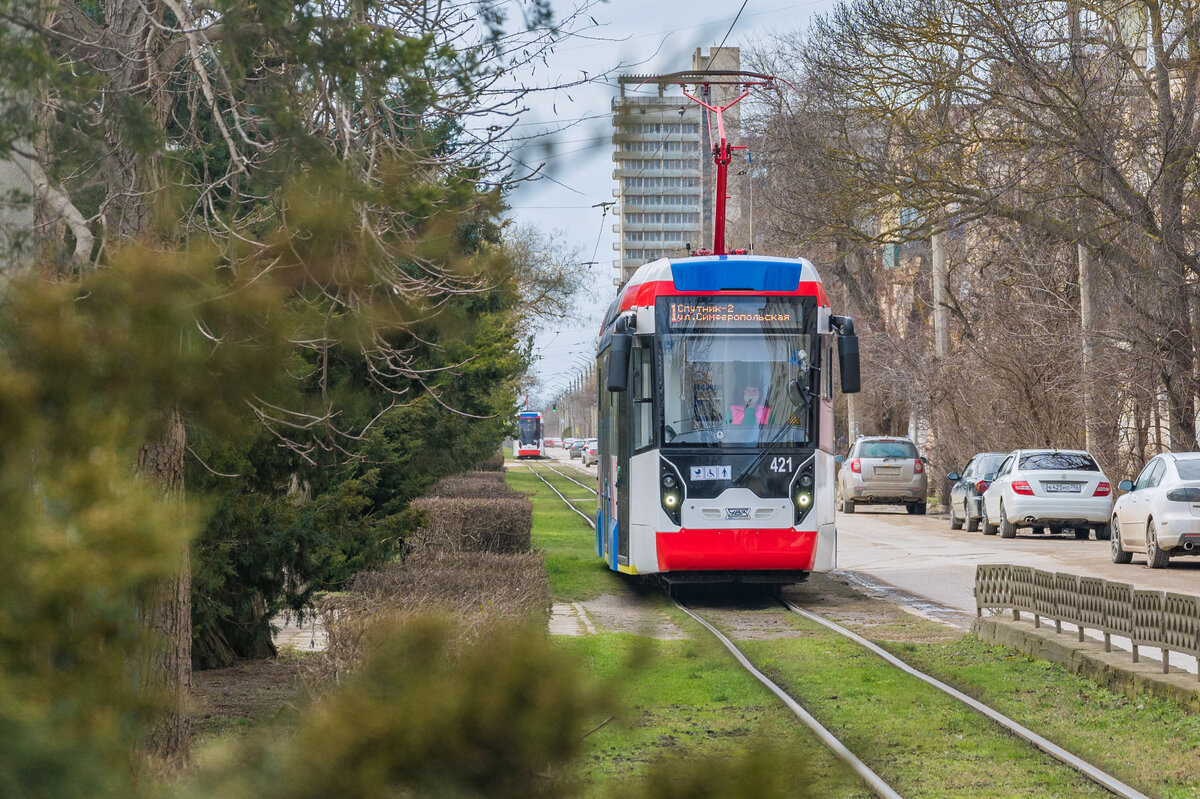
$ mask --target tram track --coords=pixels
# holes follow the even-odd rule
[[[551,466],[547,465],[545,468],[554,473],[575,484],[594,495],[599,495],[597,490],[582,483],[566,474]]]
[[[1019,739],[1085,777],[1111,794],[1126,799],[1149,799],[1146,795],[987,705],[919,670],[867,639],[782,597],[779,603],[787,610],[853,642],[893,667],[941,691]],[[736,643],[694,609],[672,596],[672,600],[678,608],[712,634],[743,668],[772,693],[837,757],[847,764],[864,782],[873,793],[883,799],[898,799],[902,796],[860,759],[835,735],[826,728],[793,696],[757,668]],[[571,501],[532,467],[527,468],[544,483],[574,512],[584,518],[591,528],[595,529],[595,522],[577,509]],[[550,471],[590,491],[588,487],[548,466]]]

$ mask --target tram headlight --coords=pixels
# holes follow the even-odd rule
[[[671,467],[663,461],[660,465],[660,498],[662,507],[664,511],[674,524],[681,525],[681,508],[684,495],[682,485]]]
[[[815,502],[814,487],[814,479],[812,473],[804,470],[796,479],[792,487],[792,498],[794,506],[794,522],[798,525],[811,510]]]

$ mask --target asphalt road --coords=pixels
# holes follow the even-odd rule
[[[853,515],[838,514],[837,570],[865,576],[943,605],[974,613],[974,567],[982,563],[1007,563],[1131,583],[1139,587],[1193,594],[1200,590],[1200,557],[1173,558],[1167,569],[1151,570],[1145,564],[1145,557],[1135,554],[1133,564],[1112,564],[1109,541],[1077,540],[1072,536],[1033,535],[1022,529],[1014,540],[950,529],[948,518],[935,516],[909,516],[903,508],[881,507],[858,508]]]

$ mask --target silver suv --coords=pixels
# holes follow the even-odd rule
[[[925,514],[928,488],[924,459],[920,456],[914,443],[906,437],[885,436],[881,437],[859,437],[843,460],[840,455],[837,460],[842,463],[837,482],[837,496],[838,510],[852,514],[858,504],[904,504],[910,514]]]

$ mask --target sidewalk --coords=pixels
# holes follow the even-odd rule
[[[1172,652],[1170,662],[1189,661],[1186,668],[1169,667],[1170,673],[1164,675],[1161,653],[1157,648],[1139,647],[1139,662],[1133,662],[1131,650],[1118,648],[1118,640],[1114,637],[1112,652],[1106,652],[1102,639],[1092,638],[1090,629],[1083,642],[1077,641],[1077,628],[1064,623],[1062,633],[1056,633],[1054,622],[1043,619],[1041,628],[1035,628],[1031,615],[1023,612],[1021,622],[1002,616],[985,616],[975,621],[975,632],[983,642],[1011,647],[1039,659],[1059,663],[1076,673],[1089,678],[1115,692],[1129,697],[1147,696],[1178,703],[1193,712],[1200,712],[1200,683],[1195,670],[1195,658]]]
[[[325,630],[318,624],[314,615],[310,613],[303,624],[299,623],[295,614],[285,612],[271,620],[280,628],[273,636],[273,642],[277,649],[293,649],[300,652],[313,652],[324,651],[327,646],[327,636]]]

